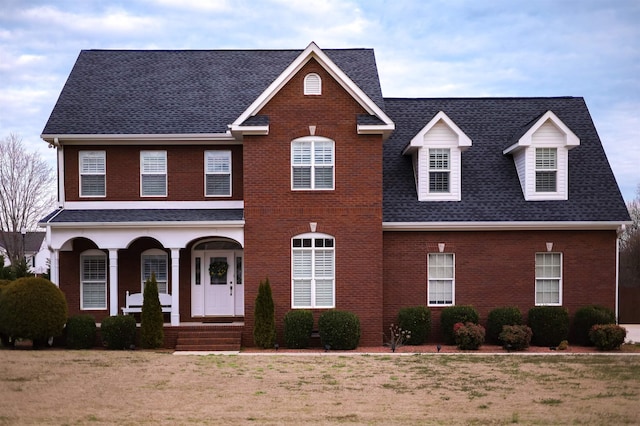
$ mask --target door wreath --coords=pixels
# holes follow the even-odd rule
[[[216,277],[220,278],[225,276],[227,272],[228,268],[228,263],[225,261],[215,261],[210,263],[209,269],[209,273],[211,277]]]

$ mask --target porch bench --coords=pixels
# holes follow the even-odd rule
[[[142,312],[143,298],[143,293],[134,293],[130,294],[127,290],[125,302],[126,306],[121,308],[123,313],[123,314],[140,313]],[[172,306],[172,298],[170,294],[163,293],[159,293],[159,299],[163,314],[164,313],[170,313]]]

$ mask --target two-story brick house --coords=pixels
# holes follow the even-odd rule
[[[304,50],[130,51],[82,51],[41,136],[58,151],[60,208],[42,220],[51,252],[51,277],[67,295],[70,313],[92,313],[98,320],[119,313],[127,292],[140,292],[146,278],[155,272],[161,292],[171,293],[170,327],[179,328],[222,318],[244,323],[243,344],[252,345],[253,309],[259,281],[270,278],[280,337],[285,312],[306,307],[317,314],[332,308],[354,311],[361,319],[363,345],[377,345],[402,306],[428,305],[432,308],[436,340],[441,307],[473,303],[484,317],[495,306],[516,305],[524,311],[541,304],[566,306],[571,310],[595,302],[616,309],[617,234],[630,219],[585,104],[582,98],[390,99],[382,96],[372,49],[320,49],[313,43]]]

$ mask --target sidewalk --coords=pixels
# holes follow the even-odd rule
[[[640,324],[619,324],[627,330],[627,334],[625,342],[630,343],[628,342],[640,343]]]

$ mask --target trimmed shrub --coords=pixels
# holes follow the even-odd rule
[[[499,340],[505,350],[512,351],[521,351],[527,349],[530,344],[532,336],[532,332],[531,328],[525,325],[504,325],[502,331],[499,335]]]
[[[124,349],[129,349],[134,347],[136,330],[136,322],[134,317],[129,315],[119,315],[104,318],[101,324],[101,333],[104,344],[109,349],[121,350]]]
[[[273,348],[276,340],[275,315],[275,308],[270,285],[268,277],[264,282],[260,282],[254,308],[254,318],[255,318],[253,334],[255,345],[262,348]]]
[[[294,349],[307,348],[312,334],[314,321],[312,311],[302,309],[300,310],[292,310],[285,314],[284,321],[284,338],[286,347]]]
[[[408,336],[403,344],[412,345],[420,345],[426,342],[430,333],[431,327],[431,311],[425,306],[417,306],[413,307],[407,307],[400,309],[398,316],[398,326],[401,330],[409,332]]]
[[[359,318],[353,312],[334,310],[329,310],[320,315],[318,325],[321,343],[325,348],[339,350],[349,350],[357,348],[361,334]]]
[[[0,331],[0,343],[5,347],[12,347],[14,342],[10,338],[9,336],[4,333]],[[1,297],[3,289],[13,282],[9,279],[0,279],[0,297]],[[2,271],[3,266],[0,263],[0,271]],[[4,260],[3,259],[2,255],[0,255],[0,261]],[[1,276],[2,276],[1,272],[0,275]]]
[[[568,336],[570,323],[568,311],[566,308],[558,306],[538,306],[530,309],[528,313],[528,324],[533,333],[531,344],[535,346],[542,346],[557,347],[562,340],[567,340]]]
[[[590,329],[589,336],[594,345],[599,349],[608,351],[609,350],[619,349],[624,342],[627,332],[625,328],[615,324],[599,324],[594,326]]]
[[[572,343],[584,346],[591,346],[593,344],[589,336],[590,331],[593,325],[600,324],[615,324],[615,313],[611,309],[598,305],[590,305],[578,309],[574,315],[571,330],[571,339]]]
[[[96,338],[96,327],[95,318],[90,315],[83,314],[69,317],[65,329],[65,339],[66,347],[70,349],[89,349],[94,346]]]
[[[476,350],[484,343],[485,335],[485,328],[481,325],[470,322],[464,323],[464,324],[460,322],[455,324],[453,328],[455,342],[458,348],[462,350]]]
[[[487,320],[486,336],[488,342],[495,344],[502,344],[499,337],[503,330],[503,326],[508,325],[510,326],[523,324],[523,318],[520,309],[516,307],[498,307],[489,312]]]
[[[144,289],[142,310],[141,315],[140,338],[140,344],[142,348],[155,349],[163,346],[164,340],[163,322],[164,324],[162,309],[159,298],[157,281],[153,272],[151,277],[146,280]]]
[[[61,290],[48,280],[35,277],[26,277],[14,281],[3,289],[0,298],[0,332],[13,341],[19,338],[32,340],[34,348],[44,346],[48,339],[62,335],[67,318],[67,305],[65,297]]]
[[[476,309],[472,306],[459,305],[461,306],[452,306],[444,308],[441,313],[441,328],[444,341],[445,344],[451,345],[455,344],[455,337],[453,328],[456,323],[469,323],[479,324],[479,315]]]

